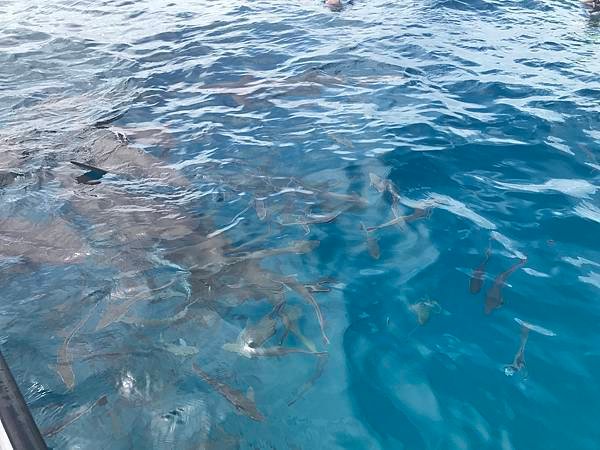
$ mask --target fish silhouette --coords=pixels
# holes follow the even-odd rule
[[[512,266],[508,269],[497,276],[491,288],[487,292],[485,304],[485,313],[490,314],[495,309],[496,309],[503,305],[502,290],[508,277],[526,263],[527,259],[521,259],[520,261]]]
[[[361,229],[365,232],[366,236],[366,241],[367,249],[371,257],[376,260],[380,259],[381,254],[380,247],[377,239],[371,235],[372,232],[368,230],[362,222],[360,223]]]
[[[315,385],[316,381],[320,378],[323,373],[329,357],[328,353],[324,353],[317,356],[318,359],[316,369],[311,378],[306,381],[303,385],[299,387],[294,396],[286,405],[291,406],[299,400]]]
[[[485,274],[485,269],[490,258],[491,254],[491,247],[488,247],[485,254],[485,258],[479,266],[474,269],[469,283],[469,289],[472,294],[476,294],[479,293],[482,287]]]
[[[72,368],[72,360],[69,347],[71,341],[75,335],[84,325],[90,317],[92,313],[96,308],[98,304],[95,304],[89,311],[76,325],[71,332],[66,337],[57,355],[56,369],[60,377],[69,391],[73,389],[75,385],[75,375]]]
[[[292,277],[285,277],[281,279],[282,283],[290,289],[294,291],[298,294],[309,304],[313,307],[318,322],[320,327],[322,337],[325,344],[329,344],[329,340],[326,334],[325,329],[323,316],[320,307],[318,303],[312,294],[302,283],[298,282],[296,278]]]
[[[301,330],[298,322],[302,315],[302,310],[297,306],[291,305],[293,306],[287,306],[280,314],[283,323],[285,327],[284,333],[280,340],[280,347],[285,341],[289,333],[294,335],[302,345],[312,352],[316,352],[316,345],[307,337],[304,334]]]
[[[265,417],[258,409],[255,401],[238,391],[219,381],[211,377],[197,365],[193,363],[193,370],[200,378],[214,389],[229,402],[234,406],[236,410],[253,420],[258,421],[264,421]]]
[[[512,363],[504,368],[504,371],[507,376],[512,376],[521,371],[525,368],[525,356],[524,358],[525,347],[528,340],[529,332],[529,328],[522,326],[521,331],[520,345],[513,359]]]
[[[530,331],[534,331],[545,336],[555,336],[556,334],[552,331],[543,327],[529,323],[515,317],[515,321],[521,326],[521,332],[520,345],[513,359],[513,362],[505,367],[504,371],[507,376],[512,376],[526,368],[524,352],[525,354],[525,347],[527,343]],[[523,376],[527,377],[526,369]]]
[[[388,188],[388,180],[381,177],[380,176],[373,173],[369,173],[370,186],[374,187],[379,193],[384,193]]]
[[[369,227],[365,228],[367,232],[371,232],[391,226],[395,225],[399,225],[401,229],[405,229],[406,224],[423,218],[427,218],[430,214],[430,210],[426,209],[416,208],[411,214],[403,216],[398,214],[397,210],[394,209],[394,206],[398,204],[395,202],[393,206],[394,218],[382,224]]]
[[[76,421],[84,415],[92,410],[96,406],[105,406],[108,402],[107,396],[103,395],[91,404],[84,407],[79,408],[72,414],[68,415],[65,419],[53,426],[49,428],[43,430],[42,433],[45,437],[50,437],[56,435],[68,426]]]
[[[303,215],[296,215],[284,214],[280,216],[278,223],[283,226],[289,226],[296,225],[305,226],[313,224],[317,224],[330,223],[334,221],[341,213],[342,215],[343,210],[339,210],[331,213],[323,214],[310,213]]]
[[[275,306],[273,310],[254,324],[249,325],[241,331],[235,343],[227,343],[223,345],[223,349],[234,352],[239,353],[243,356],[252,357],[256,352],[255,350],[262,346],[266,342],[276,333],[277,325],[276,316],[285,303],[281,302]]]

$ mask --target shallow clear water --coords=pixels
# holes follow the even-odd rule
[[[593,449],[598,448],[599,378],[600,200],[600,28],[577,1],[356,1],[338,13],[327,10],[318,1],[276,2],[11,1],[0,2],[0,323],[2,349],[50,446],[57,448],[178,448]],[[313,297],[323,313],[323,332],[320,328]],[[87,170],[69,161],[87,164],[107,171]],[[397,217],[395,225],[366,232]]]

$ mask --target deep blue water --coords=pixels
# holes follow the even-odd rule
[[[63,449],[230,449],[600,449],[600,336],[600,27],[578,1],[356,1],[339,12],[328,11],[319,1],[274,2],[34,1],[0,1],[0,345],[50,447]],[[267,324],[266,341],[245,346],[245,356],[222,348],[241,339],[257,324]],[[322,330],[311,298],[321,306]],[[275,357],[256,353],[302,351]],[[399,216],[391,226],[366,232]]]

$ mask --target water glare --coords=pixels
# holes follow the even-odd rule
[[[598,449],[600,275],[600,30],[595,6],[575,0],[421,0],[401,2],[355,0],[239,1],[130,1],[11,0],[0,2],[0,305],[1,349],[50,448],[72,449],[571,449]]]

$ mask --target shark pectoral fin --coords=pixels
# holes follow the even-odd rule
[[[252,386],[249,386],[246,393],[246,397],[252,402],[255,402],[255,394],[254,390]]]

